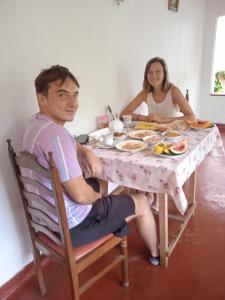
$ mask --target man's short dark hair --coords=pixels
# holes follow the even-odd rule
[[[40,93],[45,95],[46,96],[51,83],[56,81],[61,80],[61,85],[65,82],[67,78],[70,78],[75,84],[79,89],[79,84],[77,80],[74,75],[70,72],[68,68],[59,65],[55,65],[47,69],[45,69],[36,77],[35,82],[36,93]]]

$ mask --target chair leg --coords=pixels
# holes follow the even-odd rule
[[[127,238],[125,237],[120,244],[121,250],[121,252],[124,256],[124,258],[121,263],[122,279],[122,284],[124,287],[128,287],[129,286],[128,273],[128,259],[127,242]]]
[[[72,300],[80,300],[80,291],[79,284],[78,273],[77,275],[75,270],[73,273],[73,266],[68,266],[69,279],[71,288]]]
[[[35,268],[35,272],[38,283],[40,290],[40,292],[42,296],[46,294],[46,288],[43,275],[41,263],[41,256],[39,250],[33,244],[34,261]]]

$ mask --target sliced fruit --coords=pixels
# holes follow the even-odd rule
[[[187,151],[188,145],[186,141],[182,141],[184,142],[177,143],[172,146],[169,148],[170,152],[177,155],[185,153]]]
[[[154,152],[158,154],[161,154],[163,152],[164,148],[159,146],[160,145],[158,145],[154,147]]]
[[[159,144],[158,142],[156,146],[158,146],[162,148],[164,148],[168,145],[166,143],[160,142]]]
[[[160,142],[156,144],[154,148],[154,152],[158,154],[166,153],[169,154],[170,152],[170,148],[172,144],[170,143],[169,143]]]
[[[211,121],[199,120],[195,121],[197,120],[193,121],[187,121],[187,122],[191,128],[198,129],[209,128],[213,126],[213,122]]]
[[[163,149],[163,153],[170,154],[170,146],[171,145],[167,146]]]

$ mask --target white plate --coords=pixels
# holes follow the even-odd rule
[[[146,148],[147,148],[147,144],[141,141],[137,140],[125,140],[127,141],[123,141],[116,144],[116,148],[121,151],[130,152],[132,152],[131,153],[140,151]]]
[[[144,137],[149,136],[153,136],[157,134],[157,133],[151,130],[135,130],[137,131],[133,131],[129,133],[129,137],[137,139],[143,140]]]
[[[199,131],[197,130],[206,130],[210,131],[215,125],[216,124],[212,124],[212,126],[204,128],[196,128],[191,126],[189,127],[193,130]]]
[[[100,141],[96,143],[96,145],[98,148],[107,149],[111,149],[115,147],[115,143],[112,144],[114,145],[109,146],[111,145],[107,145],[102,142],[100,142]]]
[[[187,151],[181,154],[169,154],[163,153],[159,154],[153,151],[151,152],[157,156],[166,157],[168,157],[173,158],[182,156],[186,154],[187,152]]]

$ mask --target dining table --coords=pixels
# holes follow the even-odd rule
[[[153,146],[148,146],[140,151],[122,151],[114,147],[102,147],[97,143],[92,143],[86,146],[94,152],[97,157],[101,160],[102,166],[102,172],[99,177],[110,182],[116,183],[118,185],[146,192],[156,193],[159,205],[158,209],[159,229],[159,241],[160,263],[161,266],[167,267],[169,257],[173,251],[188,222],[194,214],[197,203],[196,198],[196,169],[209,154],[212,158],[218,156],[224,156],[224,152],[223,143],[217,126],[213,125],[211,128],[203,129],[190,129],[182,132],[183,139],[188,143],[188,149],[183,155],[159,155],[153,152]],[[170,242],[168,236],[168,222],[169,218],[179,222],[180,226],[176,235]],[[176,208],[176,214],[170,212],[168,206],[168,200],[173,201]],[[188,181],[188,193],[184,191],[184,184]],[[127,131],[129,140],[129,134],[132,130],[130,127]]]

